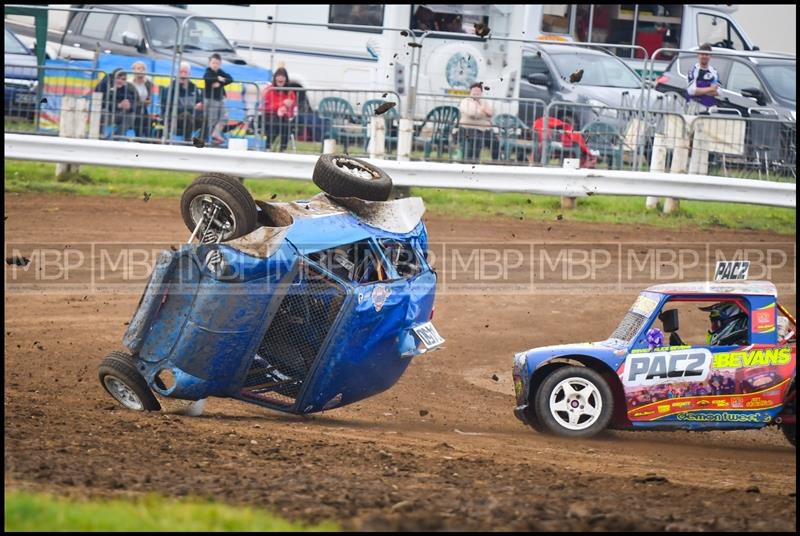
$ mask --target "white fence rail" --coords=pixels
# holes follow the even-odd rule
[[[796,184],[701,175],[585,169],[569,169],[421,162],[401,162],[390,160],[372,160],[391,175],[396,186],[409,186],[519,192],[560,196],[613,195],[654,196],[710,201],[732,202],[796,208]],[[278,178],[310,180],[317,156],[190,147],[10,134],[4,136],[5,159],[13,159],[107,166],[203,172],[213,171],[255,179]]]

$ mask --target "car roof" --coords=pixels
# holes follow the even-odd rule
[[[130,13],[156,13],[168,15],[174,15],[178,17],[186,17],[193,14],[193,13],[185,9],[164,5],[140,4],[142,5],[122,4],[101,4],[91,6],[96,9]]]
[[[604,50],[597,49],[580,46],[580,44],[576,44],[570,43],[561,45],[553,44],[546,44],[535,42],[537,43],[526,43],[525,48],[529,50],[541,49],[542,50],[549,54],[565,54],[571,52],[579,52],[582,54],[587,54],[599,56],[608,56],[617,57]]]
[[[747,60],[755,64],[775,62],[785,63],[788,60],[796,60],[796,55],[782,52],[764,51],[760,50],[756,51],[747,51],[735,50],[713,46],[711,52],[720,52],[726,54],[723,56],[717,56],[718,59],[729,58],[734,58]],[[684,52],[679,54],[680,59],[685,59],[693,57],[699,51],[699,47],[694,47],[691,52]],[[712,63],[715,58],[712,56]]]
[[[646,289],[647,291],[665,294],[737,294],[772,296],[777,296],[777,290],[774,284],[768,281],[746,281],[716,281],[694,282],[665,284],[652,286]]]

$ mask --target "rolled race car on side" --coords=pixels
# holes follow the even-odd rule
[[[123,341],[129,352],[111,352],[98,368],[101,384],[121,405],[134,410],[160,410],[157,396],[202,402],[209,396],[233,398],[290,413],[306,414],[343,406],[388,389],[400,378],[413,357],[437,348],[444,342],[432,324],[436,276],[427,261],[427,231],[421,218],[425,208],[420,198],[388,200],[393,183],[384,171],[366,162],[345,156],[322,155],[315,166],[313,180],[324,192],[306,200],[288,203],[254,201],[239,179],[219,174],[202,175],[187,188],[181,200],[182,217],[192,234],[188,244],[160,255]]]
[[[515,355],[513,371],[516,399],[515,415],[537,431],[572,437],[590,437],[606,428],[675,430],[752,429],[777,424],[793,446],[796,439],[796,409],[795,388],[796,366],[796,322],[790,313],[778,303],[776,286],[766,281],[717,281],[653,286],[643,291],[609,338],[600,342],[535,348]],[[689,328],[679,326],[678,311],[683,307],[688,314],[708,315],[711,325],[704,339],[682,340]],[[705,307],[696,307],[701,303],[711,303]]]

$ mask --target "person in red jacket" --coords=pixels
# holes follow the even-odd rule
[[[580,159],[580,167],[585,168],[595,168],[597,161],[598,152],[589,148],[582,133],[573,130],[571,113],[563,113],[563,120],[555,117],[547,117],[547,129],[551,140],[557,140],[559,131],[561,133],[560,140],[565,149],[571,148],[573,144],[577,144],[581,150]],[[533,126],[535,134],[538,138],[541,148],[544,137],[545,121],[543,116],[534,121]],[[534,157],[532,153],[531,160],[532,162]]]
[[[263,103],[261,111],[263,115],[268,148],[270,146],[276,134],[280,136],[280,152],[285,151],[288,142],[290,122],[296,113],[297,101],[297,96],[294,90],[285,89],[289,81],[288,73],[285,68],[281,67],[274,72],[272,83],[265,90],[263,96]]]

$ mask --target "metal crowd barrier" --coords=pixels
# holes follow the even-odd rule
[[[563,166],[566,158],[578,159],[580,167],[681,172],[796,182],[796,123],[784,120],[772,109],[753,107],[743,116],[738,110],[700,107],[669,94],[651,94],[648,104],[632,98],[622,100],[628,106],[604,107],[586,104],[522,99],[482,97],[492,114],[479,124],[472,124],[463,116],[472,98],[468,96],[418,94],[418,107],[429,112],[413,119],[411,160],[419,160],[520,165]],[[167,75],[145,73],[152,85],[148,104],[136,107],[139,96],[131,94],[128,105],[123,103],[136,73],[122,70],[128,83],[115,86],[104,71],[60,66],[28,67],[9,65],[16,72],[39,69],[42,88],[19,87],[5,109],[5,132],[116,140],[132,140],[170,144],[215,144],[202,93],[203,81],[194,77],[178,85],[196,84],[196,101],[189,103],[185,95],[175,103],[168,99],[174,79]],[[339,149],[357,156],[374,155],[375,117],[382,119],[382,155],[393,156],[398,148],[401,97],[396,92],[265,87],[249,82],[235,82],[226,87],[225,119],[216,133],[224,139],[246,138],[250,149],[312,154],[323,153],[325,139],[335,140]]]

